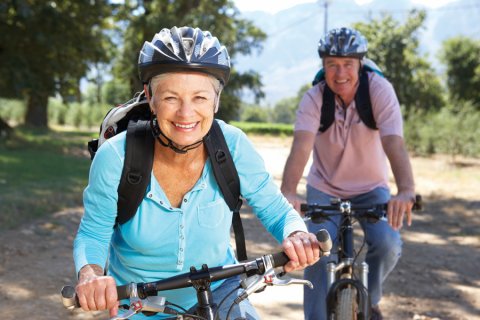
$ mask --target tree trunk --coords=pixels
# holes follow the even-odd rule
[[[25,124],[26,126],[43,128],[47,128],[48,126],[47,110],[48,104],[48,94],[44,93],[38,92],[33,91],[28,98],[27,107],[27,111],[25,117]]]
[[[0,141],[2,141],[6,140],[11,137],[13,130],[8,124],[8,123],[1,118],[0,119]]]

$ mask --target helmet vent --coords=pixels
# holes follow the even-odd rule
[[[189,38],[183,38],[182,40],[184,49],[188,60],[190,60],[194,48],[193,45],[193,39]]]

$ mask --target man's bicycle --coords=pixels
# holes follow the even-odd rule
[[[306,220],[310,220],[314,223],[322,223],[334,216],[341,215],[341,221],[338,227],[337,257],[336,261],[327,263],[327,315],[329,320],[369,320],[371,313],[371,307],[368,292],[368,264],[364,261],[359,264],[358,259],[364,245],[356,252],[354,247],[353,226],[355,222],[364,219],[371,222],[375,222],[385,217],[387,210],[387,204],[355,205],[348,200],[332,199],[330,205],[302,204],[301,208]],[[418,194],[412,210],[417,211],[422,209],[422,197]],[[356,270],[360,271],[357,276]]]
[[[218,310],[225,300],[221,301],[218,306],[214,304],[210,287],[211,282],[241,275],[245,276],[240,285],[243,290],[230,306],[225,320],[229,320],[230,314],[234,307],[253,293],[262,291],[268,286],[278,285],[283,286],[295,284],[307,285],[313,287],[311,283],[307,280],[291,278],[282,272],[277,272],[275,268],[284,266],[289,260],[285,253],[281,252],[273,254],[269,254],[249,261],[236,264],[210,268],[205,264],[198,270],[192,266],[190,271],[173,277],[157,281],[145,283],[132,283],[117,287],[118,300],[129,299],[130,304],[124,307],[125,313],[110,320],[127,319],[138,313],[151,314],[160,313],[174,316],[170,319],[185,319],[220,320]],[[161,291],[184,288],[193,287],[197,294],[197,306],[194,314],[188,314],[186,310],[179,306],[169,302],[161,295]],[[63,306],[68,309],[80,308],[74,286],[64,286],[61,292]],[[328,232],[322,229],[316,234],[323,254],[327,256],[331,247],[331,241]],[[239,289],[235,288],[231,293]]]

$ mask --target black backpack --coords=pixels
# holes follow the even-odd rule
[[[366,126],[373,130],[377,130],[376,122],[373,113],[369,90],[369,83],[368,72],[375,72],[383,77],[384,75],[372,61],[370,60],[365,61],[359,77],[359,87],[355,96],[356,107],[360,118]],[[322,114],[321,112],[320,126],[319,131],[323,133],[331,126],[335,119],[335,95],[325,82],[323,94],[323,104],[321,108]],[[315,85],[324,80],[324,72],[322,68],[317,73],[311,85]]]
[[[124,165],[118,189],[117,217],[116,224],[122,224],[130,220],[136,213],[138,207],[143,200],[147,187],[150,182],[151,172],[153,165],[153,153],[155,140],[151,131],[150,120],[151,115],[148,103],[143,92],[135,98],[110,110],[101,125],[99,139],[92,140],[87,144],[92,160],[99,146],[108,139],[121,132],[126,130],[126,149]],[[233,213],[232,222],[235,236],[237,256],[240,261],[247,260],[244,233],[239,211],[243,203],[240,193],[240,183],[237,171],[218,121],[214,120],[211,128],[204,139],[208,155],[211,161],[214,174],[223,196],[230,209]]]

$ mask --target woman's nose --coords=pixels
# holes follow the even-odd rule
[[[179,108],[177,112],[181,115],[183,116],[192,114],[193,112],[193,104],[190,102],[183,100],[181,103]]]

